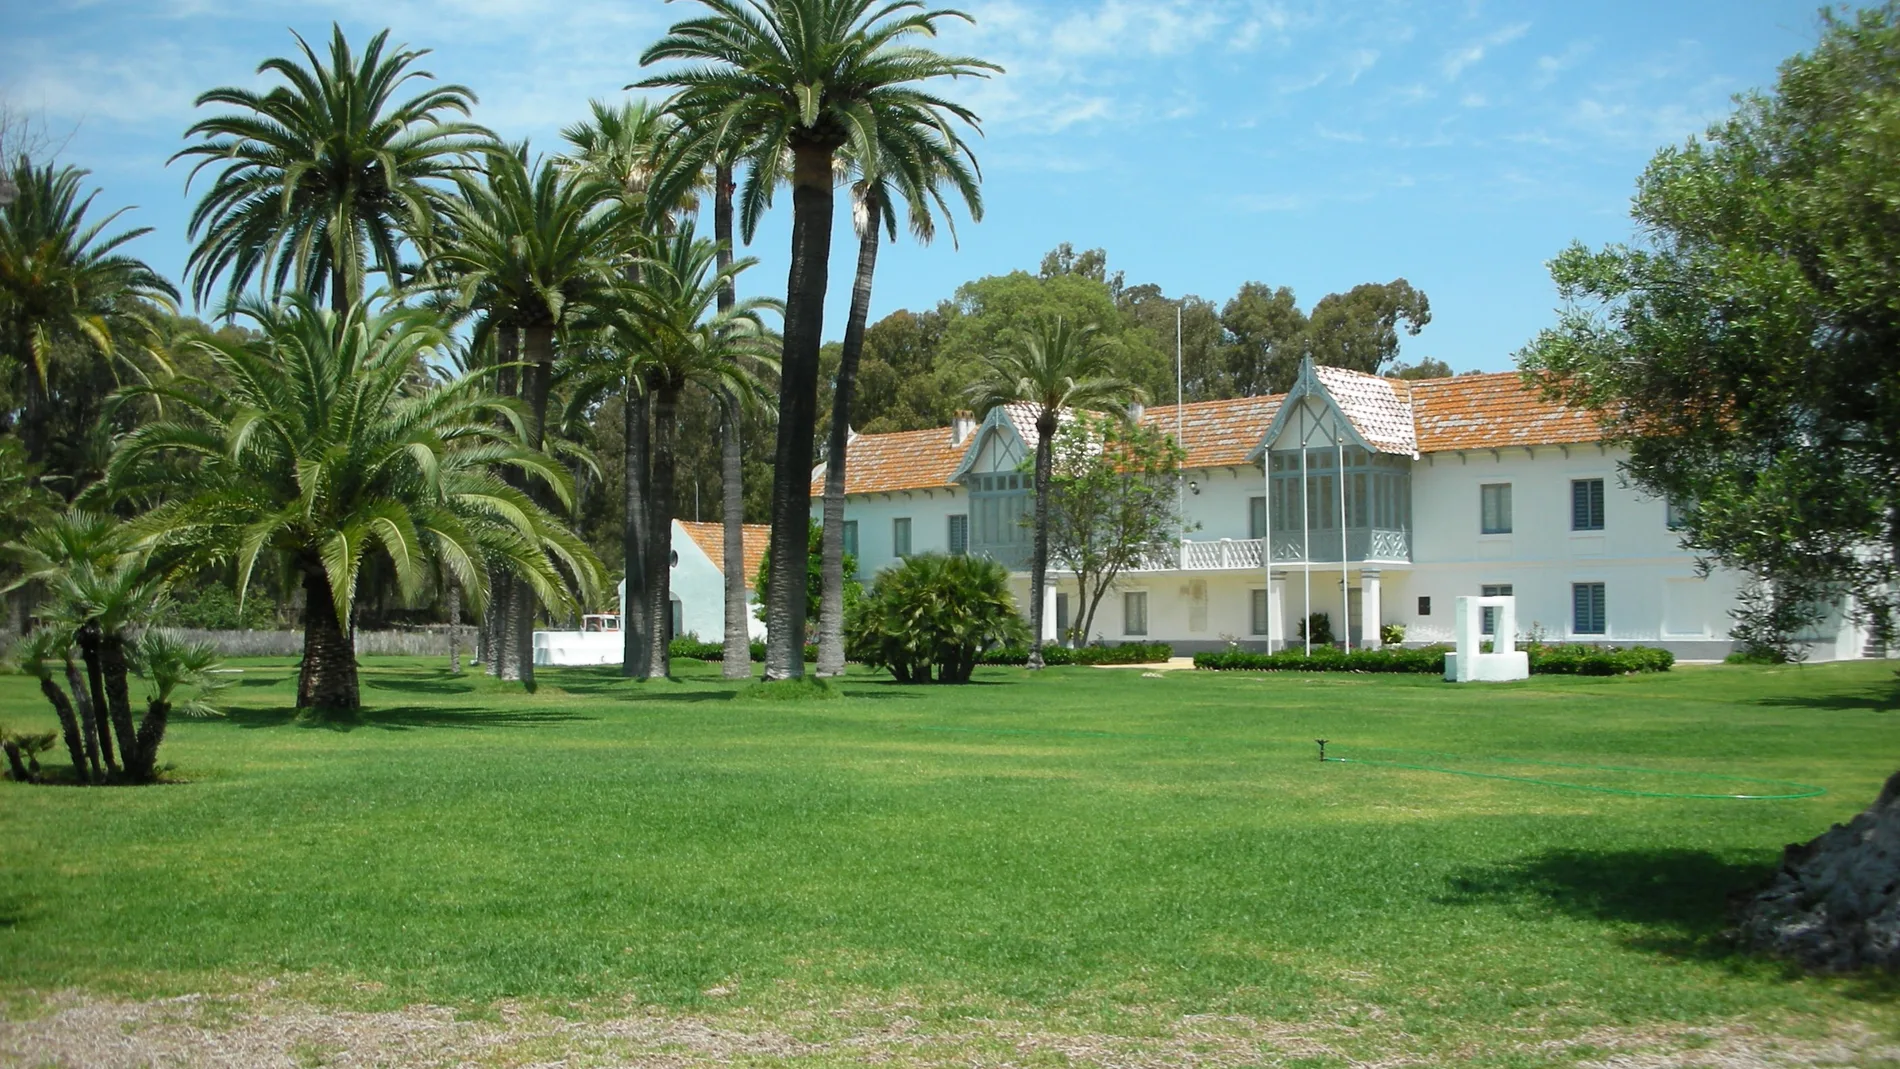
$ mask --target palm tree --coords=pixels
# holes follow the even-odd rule
[[[1015,348],[986,356],[984,372],[970,391],[983,407],[1022,402],[1034,406],[1036,432],[1034,541],[1029,592],[1033,635],[1028,666],[1041,669],[1045,582],[1048,564],[1048,499],[1052,469],[1053,443],[1063,411],[1118,404],[1141,394],[1137,387],[1114,376],[1109,356],[1093,325],[1075,325],[1060,317],[1038,322]]]
[[[911,232],[922,243],[928,243],[936,233],[931,203],[949,219],[941,187],[950,184],[960,195],[974,221],[981,221],[983,208],[974,158],[966,144],[935,129],[906,125],[899,114],[877,124],[879,156],[867,161],[854,161],[859,177],[853,185],[854,221],[860,240],[854,288],[833,393],[822,511],[822,587],[817,675],[836,676],[844,672],[844,565],[843,530],[850,415],[857,367],[861,356],[881,230],[896,238],[895,200],[906,201]]]
[[[428,50],[384,49],[388,31],[377,34],[359,58],[334,23],[327,65],[300,35],[295,35],[303,60],[273,56],[258,66],[258,73],[274,73],[286,83],[261,94],[237,87],[218,87],[197,97],[197,106],[224,105],[237,110],[202,120],[185,133],[201,140],[171,158],[197,157],[186,186],[206,167],[222,167],[193,212],[188,231],[197,243],[188,260],[194,298],[203,305],[223,275],[233,296],[257,277],[275,294],[288,287],[320,297],[327,291],[331,309],[341,315],[363,294],[365,268],[371,260],[393,288],[399,281],[403,238],[428,238],[447,197],[446,180],[461,175],[493,138],[487,129],[452,117],[468,115],[476,96],[462,85],[436,85],[397,104],[394,95],[411,79],[433,80],[433,75],[413,66]]]
[[[806,561],[817,382],[833,208],[833,157],[847,144],[860,159],[874,158],[878,117],[904,113],[914,125],[947,129],[953,119],[975,124],[970,110],[918,88],[937,77],[984,76],[1001,68],[974,58],[944,55],[911,43],[911,38],[934,36],[938,21],[969,16],[952,10],[929,10],[918,0],[699,0],[711,14],[677,23],[640,57],[643,65],[679,59],[688,64],[638,82],[639,87],[673,87],[668,105],[697,142],[727,149],[744,144],[749,171],[741,200],[741,219],[756,221],[772,189],[789,173],[795,213],[786,306],[771,514],[771,552],[777,565],[768,583],[768,679],[802,676],[806,580],[797,562]]]
[[[553,160],[529,161],[526,144],[491,152],[482,178],[462,181],[460,195],[447,203],[443,234],[422,272],[432,285],[452,290],[460,307],[483,311],[496,333],[498,365],[513,365],[516,327],[525,358],[520,389],[527,412],[524,443],[531,450],[543,449],[557,335],[616,283],[615,263],[622,255],[634,216],[618,209],[618,187],[566,170]],[[516,656],[496,660],[531,685],[533,604],[516,589],[506,595],[507,640]]]
[[[172,285],[140,259],[120,253],[121,246],[151,231],[145,226],[102,237],[103,231],[127,209],[119,209],[89,224],[85,217],[99,191],[80,196],[80,186],[90,172],[72,167],[35,167],[22,155],[10,169],[16,196],[0,210],[0,353],[23,380],[13,385],[25,400],[21,431],[31,463],[46,460],[48,407],[52,400],[50,366],[60,341],[78,341],[101,356],[125,362],[119,343],[126,332],[142,327],[143,313],[153,303],[171,308],[178,295]]]
[[[252,343],[206,338],[200,343],[218,371],[220,383],[188,378],[158,389],[175,414],[132,431],[115,452],[106,480],[112,496],[157,503],[128,529],[150,550],[198,566],[233,563],[242,600],[261,559],[271,555],[303,579],[305,640],[297,707],[332,712],[354,711],[361,704],[349,622],[365,562],[381,560],[406,599],[423,591],[436,567],[452,575],[478,610],[489,593],[488,562],[497,562],[525,581],[545,604],[564,605],[568,579],[590,592],[599,582],[599,563],[579,539],[523,490],[504,482],[493,469],[512,469],[543,483],[566,505],[572,480],[565,468],[524,443],[527,420],[515,404],[487,395],[474,375],[442,385],[422,385],[416,372],[423,358],[446,341],[438,318],[424,310],[396,307],[373,313],[359,305],[338,316],[299,294],[279,308],[247,303],[242,309],[263,331]]]
[[[639,339],[614,328],[610,314],[596,323],[608,352],[616,353],[605,368],[597,366],[582,374],[587,386],[584,396],[592,399],[608,386],[617,386],[623,402],[623,522],[622,547],[625,587],[622,672],[628,678],[647,678],[655,628],[664,629],[663,617],[656,613],[646,566],[650,536],[650,392],[644,379],[645,355],[638,350]],[[629,102],[618,107],[593,100],[591,120],[567,128],[562,135],[576,150],[563,161],[573,170],[617,190],[623,209],[648,231],[672,228],[676,213],[694,207],[690,188],[679,188],[667,202],[648,201],[648,188],[666,165],[666,147],[677,139],[678,122],[670,115],[643,102]],[[639,280],[639,258],[628,255],[621,266],[628,282]],[[596,377],[603,370],[609,373],[605,381]]]
[[[683,391],[691,385],[721,396],[744,397],[760,390],[753,368],[776,366],[771,350],[775,340],[762,324],[761,313],[782,308],[777,300],[752,298],[719,308],[735,277],[758,262],[750,257],[719,267],[719,245],[681,231],[657,250],[661,256],[641,262],[640,280],[628,291],[626,310],[644,341],[646,382],[651,393],[651,477],[647,483],[649,536],[644,563],[652,604],[670,613],[670,541],[677,463],[675,441],[678,407]],[[663,676],[670,673],[667,618],[652,627],[649,673]]]

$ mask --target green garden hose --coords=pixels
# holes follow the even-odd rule
[[[1376,747],[1362,747],[1368,751],[1468,760],[1603,772],[1684,777],[1733,783],[1767,785],[1794,789],[1778,793],[1715,793],[1648,791],[1568,782],[1532,776],[1520,776],[1350,756],[1326,756],[1322,747],[1321,761],[1379,766],[1500,780],[1634,797],[1684,799],[1749,800],[1789,800],[1817,797],[1826,794],[1825,788],[1791,781],[1691,771],[1591,765],[1520,758],[1490,756],[1471,758],[1460,754]]]

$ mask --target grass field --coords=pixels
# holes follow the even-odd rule
[[[1338,1065],[1407,1059],[1515,1066],[1570,1064],[1653,1043],[1684,1052],[1736,1042],[1823,1044],[1858,1035],[1857,1064],[1890,1056],[1900,1025],[1894,983],[1868,978],[1807,978],[1732,952],[1721,939],[1725,897],[1762,879],[1782,847],[1863,809],[1900,761],[1900,722],[1890,664],[1685,669],[1646,678],[1554,678],[1479,689],[1405,677],[984,669],[968,688],[909,688],[853,675],[838,701],[757,701],[690,661],[677,681],[632,685],[603,670],[552,670],[532,697],[422,661],[368,661],[363,721],[347,727],[296,721],[288,663],[243,661],[225,720],[177,723],[164,749],[178,783],[135,790],[0,786],[0,993],[16,1026],[52,1011],[71,990],[125,999],[258,992],[342,1013],[434,1004],[479,1021],[502,1005],[580,1019],[635,1012],[776,1030],[807,1046],[752,1052],[754,1062],[851,1063],[866,1048],[823,1044],[907,1020],[906,1057],[967,1062],[999,1049],[1031,1065],[1115,1061],[1090,1050],[1177,1050],[1209,1062]],[[28,679],[0,677],[0,718],[18,728],[53,722]],[[1314,758],[1316,737],[1337,754],[1637,792],[1613,793]],[[1713,776],[1793,781],[1826,789],[1820,797],[1769,802],[1642,795],[1773,792],[1785,789]],[[1496,757],[1645,769],[1619,773],[1497,761]],[[1029,1032],[1074,1040],[1023,1049]]]

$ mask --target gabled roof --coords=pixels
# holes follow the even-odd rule
[[[674,520],[709,559],[714,567],[723,573],[724,547],[724,528],[722,523]],[[756,575],[767,548],[771,529],[769,525],[742,524],[745,576],[748,582]]]
[[[1313,366],[1312,373],[1364,441],[1379,452],[1413,457],[1418,451],[1408,382],[1335,367]]]
[[[1515,371],[1418,381],[1409,384],[1419,452],[1587,443],[1599,442],[1605,436],[1594,412],[1544,400]]]
[[[955,443],[951,427],[913,431],[855,435],[850,440],[846,465],[846,494],[856,494],[945,487],[950,486],[952,473],[957,469],[973,436],[961,444]],[[810,493],[815,498],[823,494],[823,466],[814,470]]]

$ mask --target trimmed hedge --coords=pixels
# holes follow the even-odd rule
[[[1195,654],[1195,668],[1222,671],[1243,670],[1266,671],[1347,671],[1387,673],[1443,673],[1446,654],[1452,649],[1442,644],[1418,648],[1384,648],[1377,650],[1355,649],[1350,654],[1333,647],[1317,647],[1309,657],[1303,650],[1287,650],[1272,654],[1238,649]]]
[[[1092,645],[1075,648],[1050,645],[1042,648],[1044,663],[1049,666],[1082,665],[1146,664],[1165,661],[1173,656],[1173,649],[1168,643],[1126,643],[1118,645]],[[1021,666],[1027,663],[1029,650],[1021,645],[995,648],[980,655],[978,663],[986,665]]]
[[[1195,668],[1219,671],[1338,671],[1440,674],[1444,672],[1446,654],[1454,650],[1442,644],[1417,648],[1390,648],[1344,652],[1332,647],[1316,648],[1310,656],[1301,651],[1290,650],[1271,654],[1237,649],[1196,654]],[[1558,645],[1530,644],[1526,646],[1532,674],[1566,674],[1600,676],[1669,670],[1675,661],[1672,653],[1652,647],[1599,647],[1580,644]]]
[[[701,641],[694,635],[675,637],[669,644],[670,655],[675,658],[687,658],[721,663],[725,657],[723,643]],[[765,643],[756,640],[749,643],[750,661],[763,662],[765,655]],[[816,645],[808,643],[805,647],[804,659],[809,662],[816,661]]]

